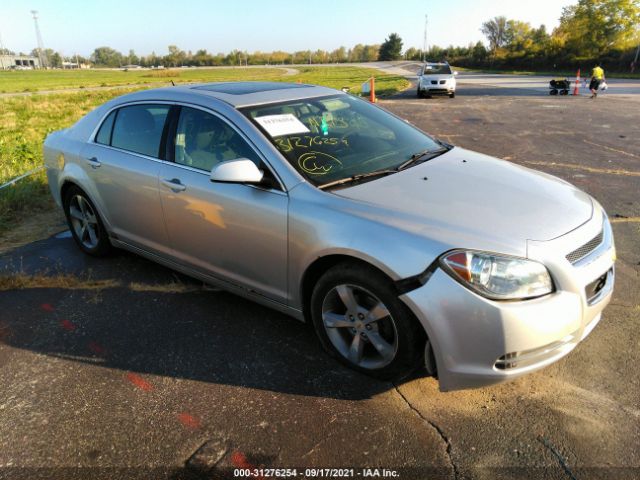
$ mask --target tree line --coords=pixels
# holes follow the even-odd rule
[[[431,59],[444,59],[457,66],[501,69],[556,70],[574,70],[578,68],[589,68],[599,61],[610,71],[626,72],[640,69],[638,56],[640,52],[640,0],[579,0],[577,4],[563,8],[558,27],[549,33],[544,25],[533,27],[528,23],[499,16],[484,22],[481,29],[487,40],[488,47],[481,42],[463,47],[431,47],[424,55]],[[423,58],[423,52],[415,49],[409,49],[404,53],[409,59],[416,60]]]
[[[425,51],[412,47],[402,51],[403,41],[397,33],[392,33],[380,44],[368,45],[360,44],[348,49],[343,46],[331,51],[321,50],[254,52],[235,50],[228,53],[211,53],[204,49],[193,52],[183,50],[171,44],[166,55],[153,54],[140,56],[130,49],[127,55],[107,46],[96,48],[89,58],[77,56],[65,57],[49,49],[43,52],[49,66],[60,67],[63,61],[89,63],[99,67],[123,67],[129,65],[148,67],[215,66],[368,62],[380,60],[443,60],[461,67],[501,69],[562,70],[591,67],[594,62],[602,62],[609,71],[632,71],[640,53],[640,0],[578,0],[577,4],[563,8],[558,27],[549,33],[544,24],[534,28],[530,23],[499,16],[485,21],[480,29],[487,39],[487,45],[480,41],[466,46],[441,47],[434,45]],[[34,49],[31,54],[38,57],[38,50]]]
[[[146,67],[164,67],[168,68],[186,66],[200,67],[209,66],[237,66],[246,65],[343,63],[354,62],[370,62],[378,60],[380,45],[370,45],[358,44],[348,50],[343,46],[331,51],[321,49],[297,51],[292,53],[283,51],[263,52],[259,51],[250,53],[246,51],[234,50],[228,53],[221,53],[213,54],[204,49],[194,51],[185,51],[174,45],[169,45],[167,54],[159,55],[153,52],[149,55],[138,55],[131,49],[126,55],[108,46],[97,47],[89,57],[77,56],[63,56],[51,49],[43,49],[43,55],[49,67],[58,68],[62,66],[63,61],[84,64],[91,64],[97,67],[105,67],[116,68],[131,65]],[[38,49],[31,51],[32,56],[38,57]],[[6,49],[0,53],[15,54]]]

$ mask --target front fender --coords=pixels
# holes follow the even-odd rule
[[[300,288],[306,271],[317,259],[331,255],[344,255],[363,261],[382,271],[394,281],[400,280],[420,274],[448,247],[440,242],[429,240],[422,236],[401,230],[376,219],[372,216],[358,214],[358,208],[370,209],[370,206],[359,206],[357,202],[319,191],[307,184],[302,184],[290,192],[291,196],[289,212],[289,288],[290,306],[301,310],[303,301]]]

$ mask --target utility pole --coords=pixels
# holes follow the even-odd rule
[[[33,15],[37,40],[38,51],[38,55],[41,68],[44,68],[48,66],[48,60],[45,53],[44,48],[43,42],[38,23],[38,11],[34,10],[31,10],[31,14]]]
[[[422,58],[423,64],[426,60],[427,40],[427,31],[428,19],[428,15],[425,14],[425,20],[424,33],[423,52]]]
[[[4,70],[5,69],[4,65],[4,61],[3,57],[5,53],[4,52],[4,46],[2,40],[1,33],[0,35],[0,70]]]

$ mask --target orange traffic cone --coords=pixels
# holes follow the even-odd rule
[[[579,95],[580,73],[580,69],[578,69],[576,77],[575,85],[573,93],[574,97],[575,96]]]
[[[375,94],[375,80],[373,76],[370,79],[370,101],[371,103],[375,103],[377,100]]]

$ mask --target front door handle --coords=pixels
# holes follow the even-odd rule
[[[92,157],[88,159],[87,158],[86,163],[89,165],[94,169],[98,168],[101,166],[101,162],[95,157]]]
[[[179,179],[163,179],[161,183],[165,186],[171,189],[172,191],[177,192],[186,190],[186,185],[182,184]]]

